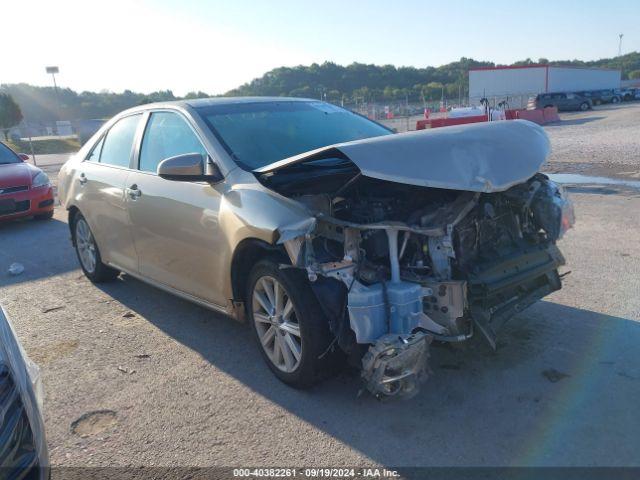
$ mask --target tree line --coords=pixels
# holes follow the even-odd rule
[[[500,66],[492,62],[476,60],[464,57],[457,61],[438,67],[419,68],[413,67],[396,67],[392,65],[380,66],[356,63],[346,66],[342,66],[329,62],[307,66],[285,67],[277,68],[227,93],[227,95],[264,95],[321,98],[336,103],[354,104],[365,102],[389,102],[406,101],[413,103],[439,100],[443,97],[449,99],[461,97],[465,98],[468,93],[468,72],[470,68]],[[539,64],[564,65],[621,69],[623,78],[640,78],[640,52],[633,52],[623,56],[593,61],[570,60],[556,61],[541,58],[536,61],[529,58],[510,64],[514,66]]]
[[[405,102],[416,103],[438,100],[442,97],[449,98],[466,97],[468,86],[468,72],[470,68],[497,66],[494,62],[476,60],[464,57],[459,60],[442,66],[421,68],[355,63],[343,66],[330,62],[301,66],[276,68],[255,79],[224,94],[228,96],[285,96],[319,98],[335,103],[349,105],[374,102]],[[26,121],[43,123],[60,120],[95,119],[108,118],[123,110],[139,104],[183,98],[203,98],[213,96],[201,91],[187,93],[185,97],[178,97],[170,90],[158,91],[146,94],[126,90],[121,93],[106,91],[96,92],[84,91],[79,93],[68,88],[40,87],[22,83],[0,85],[0,93],[10,96],[18,106],[22,116]],[[511,65],[522,65],[542,63],[622,69],[623,78],[640,78],[640,52],[633,52],[619,57],[590,61],[571,60],[565,61],[549,61],[543,57],[535,61],[528,58]],[[6,121],[0,128],[8,128]]]

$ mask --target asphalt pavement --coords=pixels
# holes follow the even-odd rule
[[[366,395],[358,396],[360,381],[349,371],[308,391],[295,391],[278,382],[265,366],[246,326],[174,297],[126,276],[111,284],[96,286],[87,281],[79,271],[62,208],[50,222],[22,221],[0,226],[0,302],[6,307],[30,356],[42,366],[45,391],[45,420],[53,465],[178,465],[203,466],[326,465],[504,465],[640,465],[640,417],[637,406],[640,390],[640,237],[640,195],[604,187],[585,188],[575,194],[578,224],[560,244],[568,259],[565,287],[512,319],[503,333],[496,353],[478,339],[463,351],[437,346],[431,350],[432,375],[415,399],[383,404]],[[15,277],[5,273],[12,262],[22,262],[26,272]]]

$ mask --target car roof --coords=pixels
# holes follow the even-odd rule
[[[142,112],[150,109],[154,109],[170,107],[187,107],[198,108],[217,105],[227,105],[257,103],[294,102],[320,102],[316,99],[289,97],[269,96],[259,97],[244,96],[246,97],[219,97],[192,99],[185,99],[172,101],[156,102],[136,106],[120,112],[119,116],[136,112]]]
[[[184,103],[194,108],[218,105],[240,104],[253,103],[267,103],[287,101],[288,102],[300,102],[319,101],[305,98],[283,97],[279,97],[275,96],[271,97],[260,97],[254,96],[252,97],[221,97],[207,98],[188,100],[183,100]]]

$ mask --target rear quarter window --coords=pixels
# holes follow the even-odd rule
[[[103,135],[100,139],[94,146],[91,150],[90,152],[85,159],[85,160],[89,161],[98,162],[100,161],[100,156],[102,149],[103,143],[104,145],[105,136]]]
[[[142,115],[136,114],[119,119],[109,130],[101,142],[102,142],[99,160],[100,163],[128,168],[130,165],[133,144],[138,126]]]

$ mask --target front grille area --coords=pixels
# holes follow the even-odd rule
[[[18,478],[23,479],[34,478],[37,470],[38,456],[33,437],[32,431],[22,400],[20,393],[12,377],[11,372],[7,365],[0,363],[0,409],[3,414],[3,420],[0,426],[0,470],[4,478]]]
[[[30,200],[26,200],[17,202],[4,202],[0,200],[0,217],[10,215],[27,211],[30,209]]]
[[[20,192],[25,191],[27,191],[29,187],[25,185],[26,186],[22,186],[6,187],[0,188],[0,195],[2,195]]]
[[[557,250],[554,245],[547,248],[541,246],[518,252],[493,262],[478,265],[468,277],[468,299],[471,315],[484,332],[495,337],[497,331],[515,314],[520,312],[539,299],[561,288],[561,281],[556,269],[563,263],[554,254]]]

